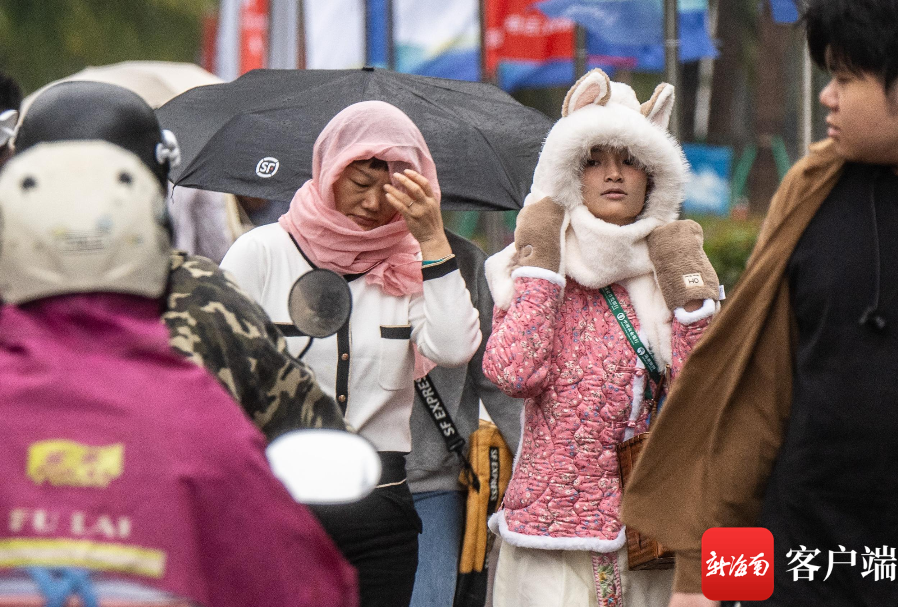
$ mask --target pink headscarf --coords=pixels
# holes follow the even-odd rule
[[[292,235],[303,251],[315,265],[343,274],[353,274],[368,271],[365,278],[368,283],[379,285],[386,293],[396,296],[422,293],[422,280],[419,244],[409,231],[403,218],[399,214],[386,225],[365,231],[336,209],[333,185],[346,167],[354,161],[376,158],[387,162],[391,175],[410,167],[427,178],[439,203],[440,194],[435,165],[423,137],[415,124],[398,108],[382,101],[366,101],[351,105],[340,112],[326,125],[314,144],[312,176],[296,193],[287,212],[279,218],[279,224]]]

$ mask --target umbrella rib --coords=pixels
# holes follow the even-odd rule
[[[492,143],[480,130],[470,125],[469,126],[486,144],[489,149],[494,153],[494,157],[502,168],[506,182],[505,187],[506,192],[511,196],[516,203],[515,197],[512,186],[513,182],[509,174],[508,169]],[[396,84],[407,90],[413,95],[421,99],[431,106],[444,113],[452,116],[460,122],[467,124],[467,122],[462,120],[451,108],[445,108],[438,105],[415,90],[397,81]]]
[[[372,79],[372,75],[376,72],[369,70],[363,69],[363,76],[362,89],[360,99],[366,99],[367,92]]]
[[[517,107],[521,105],[512,98],[508,97],[504,92],[500,98],[487,96],[477,89],[480,87],[487,86],[485,83],[456,80],[412,74],[405,74],[403,75],[418,78],[425,85],[429,87],[460,94],[467,96],[480,98],[495,103],[500,103]],[[472,85],[473,90],[466,90],[449,86],[443,83],[446,82],[461,85]],[[474,88],[476,84],[478,88]]]

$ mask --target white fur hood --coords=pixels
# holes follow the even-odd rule
[[[591,149],[598,146],[626,149],[645,167],[652,180],[653,186],[640,219],[654,217],[665,223],[676,220],[684,197],[684,191],[688,176],[688,166],[681,147],[666,130],[674,101],[674,88],[664,83],[658,86],[652,98],[641,106],[633,90],[626,84],[611,82],[601,70],[596,69],[587,74],[568,94],[563,110],[563,117],[555,123],[545,141],[535,172],[531,192],[524,204],[528,204],[548,196],[570,211],[582,205],[581,180],[582,169]]]

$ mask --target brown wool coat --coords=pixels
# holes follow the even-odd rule
[[[674,591],[701,593],[701,536],[708,527],[756,525],[765,488],[778,451],[791,405],[794,320],[790,306],[786,265],[800,237],[839,177],[843,163],[828,140],[811,145],[810,153],[790,170],[774,197],[755,248],[734,293],[689,358],[670,394],[623,496],[621,520],[677,552]]]

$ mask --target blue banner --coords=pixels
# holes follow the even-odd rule
[[[776,23],[795,23],[799,18],[798,10],[794,0],[770,0],[773,18]]]
[[[572,60],[561,60],[541,62],[519,61],[503,61],[499,63],[497,71],[498,86],[504,90],[511,91],[523,88],[541,88],[565,85],[573,83],[574,65]]]
[[[617,57],[632,57],[635,61],[634,69],[645,71],[661,71],[665,68],[664,46],[661,41],[661,34],[658,42],[643,44],[611,41],[607,34],[598,34],[588,28],[587,49],[589,55],[599,55]],[[718,52],[707,33],[707,11],[702,11],[679,12],[679,58],[681,62],[695,61],[704,58],[717,56]]]
[[[663,21],[663,9],[662,0],[546,0],[536,4],[537,8],[549,17],[570,19],[586,28],[588,33],[587,51],[589,55],[615,57],[630,57],[635,59],[634,69],[649,71],[658,71],[664,68]],[[680,44],[679,59],[683,62],[718,56],[717,49],[708,35],[707,12],[704,2],[680,2],[679,7],[679,38]]]
[[[731,191],[730,181],[733,150],[729,147],[686,143],[682,145],[686,157],[690,165],[690,178],[686,190],[686,199],[683,206],[685,211],[689,213],[723,215],[729,215]]]
[[[390,29],[388,25],[388,3],[393,0],[366,0],[365,4],[366,18],[366,65],[383,68],[387,68],[389,63],[388,37]]]

